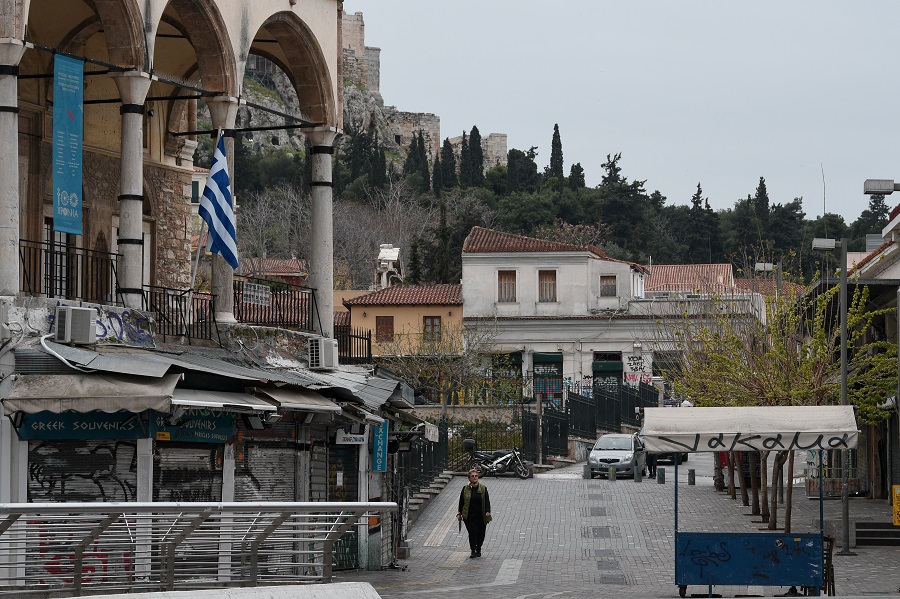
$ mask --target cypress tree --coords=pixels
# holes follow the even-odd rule
[[[410,250],[408,262],[405,275],[404,282],[412,284],[418,284],[422,278],[420,254],[420,246],[421,242],[419,238],[415,236],[410,246]]]
[[[435,196],[440,197],[443,187],[443,182],[442,178],[443,174],[443,170],[441,164],[441,159],[440,155],[437,155],[434,163],[432,175],[432,186]]]
[[[413,134],[404,163],[403,170],[403,175],[409,175],[419,171],[419,166],[418,137],[414,134]]]
[[[423,132],[420,129],[419,133],[418,148],[418,170],[421,175],[422,183],[421,192],[428,192],[431,188],[431,179],[428,160]]]
[[[562,184],[564,177],[564,167],[562,145],[559,131],[558,124],[555,124],[551,144],[551,151],[549,167],[549,177],[555,177]]]
[[[468,138],[465,132],[463,132],[460,155],[459,172],[459,183],[462,188],[467,188],[471,186],[471,164]]]
[[[442,176],[443,186],[448,189],[459,186],[459,180],[457,174],[455,153],[451,144],[449,138],[445,138],[442,146],[440,158],[443,171]]]
[[[576,163],[570,166],[570,173],[568,179],[568,185],[570,189],[575,190],[583,188],[586,186],[584,171],[580,163]]]
[[[471,186],[476,187],[484,186],[484,158],[483,149],[481,143],[482,140],[477,126],[473,126],[469,137],[470,181]]]

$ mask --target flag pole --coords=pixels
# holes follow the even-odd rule
[[[206,227],[206,220],[201,217],[201,228],[199,234],[197,248],[197,253],[192,270],[192,275],[188,295],[187,317],[185,323],[185,334],[191,322],[193,309],[193,302],[192,302],[196,277],[198,273],[200,257],[203,252],[203,234]],[[218,129],[216,140],[213,146],[214,153],[223,134],[223,129]]]

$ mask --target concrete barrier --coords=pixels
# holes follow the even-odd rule
[[[363,582],[342,583],[274,586],[261,586],[250,588],[225,588],[219,589],[157,592],[104,595],[96,595],[104,599],[264,599],[381,599],[371,584]]]

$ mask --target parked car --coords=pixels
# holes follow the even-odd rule
[[[590,469],[591,478],[608,476],[610,467],[615,467],[616,476],[624,475],[633,476],[636,471],[646,474],[646,455],[642,444],[636,434],[622,434],[612,433],[601,436],[595,443],[588,456],[587,462]]]

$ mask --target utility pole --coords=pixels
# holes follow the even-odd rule
[[[543,464],[542,445],[542,407],[543,393],[535,393],[536,407],[536,434],[537,448],[536,452],[537,458],[537,464],[541,465]]]

